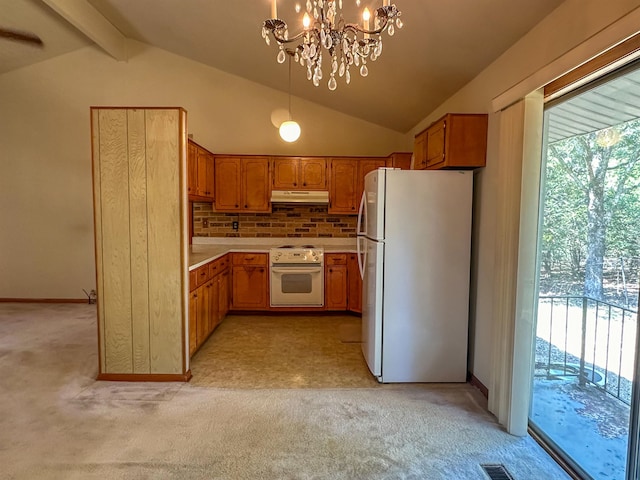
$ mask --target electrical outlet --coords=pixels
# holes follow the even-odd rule
[[[239,227],[239,223],[238,221],[234,221],[233,220],[232,225],[233,230],[237,231]]]
[[[208,219],[204,218],[202,222],[203,228],[208,228],[209,224]]]

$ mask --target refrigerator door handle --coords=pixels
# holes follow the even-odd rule
[[[367,250],[366,248],[364,249],[361,248],[361,242],[367,241],[362,237],[358,237],[357,246],[357,252],[358,264],[360,275],[362,280],[364,280],[364,274],[366,258]]]
[[[358,213],[357,228],[357,235],[367,235],[366,228],[367,217],[366,206],[366,189],[362,195]]]

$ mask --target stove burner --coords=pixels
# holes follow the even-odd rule
[[[286,249],[295,248],[295,246],[293,245],[284,245],[277,248],[281,248]]]

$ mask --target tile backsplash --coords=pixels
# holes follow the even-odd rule
[[[328,214],[328,206],[310,205],[273,205],[272,213],[259,214],[255,213],[219,213],[214,211],[210,203],[196,203],[193,206],[194,235],[209,237],[250,237],[340,237],[344,238],[356,236],[356,228],[357,216],[351,215],[340,215]],[[234,221],[238,221],[238,230],[234,231],[232,227]]]

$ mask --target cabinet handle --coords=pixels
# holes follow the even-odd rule
[[[297,186],[297,183],[295,182],[294,181],[293,186]]]
[[[331,273],[334,271],[331,269],[329,269],[329,272]]]
[[[245,209],[249,207],[245,204],[244,209],[245,207]]]
[[[260,268],[259,272],[260,271],[262,274],[264,272],[264,268]]]
[[[237,204],[235,205],[236,209],[239,205]]]

